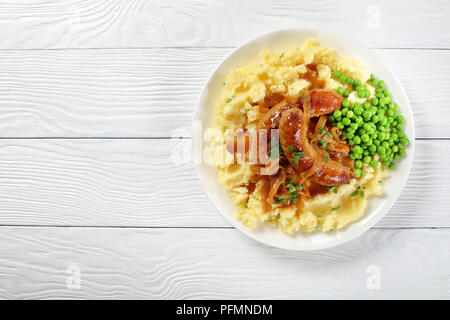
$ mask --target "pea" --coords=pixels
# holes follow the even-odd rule
[[[368,110],[365,110],[363,113],[363,117],[368,120],[369,119],[372,117],[372,113]]]
[[[374,86],[377,87],[379,86],[378,80],[374,79],[371,81]]]
[[[335,121],[335,118],[333,114],[332,114],[328,116],[328,120],[331,122]]]
[[[405,119],[402,115],[398,115],[400,116],[397,116],[396,120],[398,123],[402,123],[402,125],[405,121]]]
[[[378,115],[374,115],[371,120],[373,124],[374,123],[376,123],[380,120],[379,119]]]
[[[349,156],[349,159],[354,160],[355,160],[355,157],[353,153],[352,152]]]
[[[353,148],[353,152],[357,154],[358,154],[362,153],[363,149],[358,145],[357,145]]]
[[[378,149],[378,153],[381,157],[382,156],[386,154],[386,148],[382,146],[381,145]]]
[[[375,97],[370,100],[372,105],[376,106],[376,104],[377,106],[379,102],[378,98]]]
[[[343,87],[338,87],[336,90],[337,93],[341,95],[343,95],[344,89]]]
[[[390,123],[392,123],[394,120],[394,118],[389,116],[387,118],[387,122]]]
[[[354,166],[357,168],[362,168],[363,164],[361,160],[357,160],[354,162]]]
[[[350,119],[346,117],[347,118],[343,118],[342,121],[343,125],[348,126],[351,124],[351,120]]]
[[[378,87],[382,88],[386,85],[385,84],[383,80],[379,80],[377,84]]]
[[[346,80],[346,76],[342,74],[341,74],[339,78],[339,82],[343,84],[345,84]]]
[[[362,85],[362,81],[358,79],[357,78],[354,82],[355,85],[357,86],[361,86]]]
[[[395,111],[391,109],[389,109],[387,110],[387,114],[389,117],[393,117],[395,115]]]
[[[350,105],[350,101],[348,99],[344,99],[342,102],[342,106],[348,108]]]
[[[362,173],[361,170],[362,169],[354,169],[354,171],[353,171],[356,178],[360,178]]]
[[[392,151],[395,153],[398,152],[399,149],[397,145],[393,145],[392,147]]]
[[[370,103],[366,101],[366,102],[363,103],[363,108],[366,110],[370,108],[371,107]]]
[[[344,91],[342,95],[347,98],[347,96],[348,98],[350,94],[349,91],[345,90]]]
[[[361,141],[364,142],[368,142],[370,138],[368,134],[363,134],[361,137]]]
[[[358,128],[358,124],[354,123],[353,122],[350,126],[350,128],[356,131]]]
[[[377,162],[379,161],[373,160],[370,162],[370,166],[374,168],[377,168],[379,163]]]
[[[341,72],[337,70],[333,72],[333,76],[336,78],[339,78],[341,76]]]
[[[359,144],[361,143],[361,139],[360,136],[354,136],[352,140],[354,144]]]
[[[360,98],[364,98],[365,94],[365,92],[361,90],[358,90],[357,92],[357,96]]]
[[[350,109],[347,113],[346,117],[350,119],[354,117],[354,112],[351,110]]]
[[[410,142],[408,138],[404,137],[402,139],[401,137],[401,141],[400,139],[402,145],[405,146],[409,145]]]
[[[343,129],[344,127],[343,123],[342,122],[338,122],[337,125],[337,126],[339,129]]]
[[[355,106],[354,104],[353,109],[354,113],[357,115],[361,115],[363,112],[363,110],[361,106],[359,105]]]
[[[333,116],[337,119],[341,118],[342,114],[343,113],[339,110],[335,110],[337,111],[334,111]]]
[[[354,79],[350,77],[347,78],[347,82],[350,86],[351,85],[354,83]]]
[[[359,125],[363,124],[364,121],[362,117],[361,116],[357,116],[356,118],[355,116],[355,123]]]
[[[389,168],[391,169],[395,169],[395,163],[394,162],[390,162],[389,164]]]
[[[368,149],[370,150],[368,151],[372,154],[375,154],[377,150],[377,148],[375,144],[371,144],[373,145],[370,145]]]

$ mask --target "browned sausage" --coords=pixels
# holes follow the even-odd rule
[[[342,101],[342,97],[338,94],[332,91],[326,90],[315,90],[310,93],[311,105],[310,116],[313,117],[331,113],[336,110],[340,109]]]
[[[327,186],[338,186],[350,182],[350,179],[355,178],[355,176],[350,168],[344,166],[338,162],[333,160],[329,160],[323,163],[317,170],[314,177],[314,181],[319,184]]]
[[[318,157],[317,152],[312,148],[307,139],[308,121],[304,113],[299,108],[293,108],[283,112],[280,122],[279,127],[280,144],[281,144],[284,154],[294,169],[298,172],[305,171],[312,166]],[[292,154],[297,153],[305,153],[297,157]],[[298,161],[294,160],[297,158]]]

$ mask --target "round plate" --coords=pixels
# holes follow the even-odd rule
[[[415,140],[414,123],[410,104],[403,88],[398,79],[375,53],[361,43],[343,36],[326,31],[314,29],[284,29],[260,36],[239,47],[226,57],[223,61],[211,75],[202,92],[194,117],[194,123],[202,123],[203,131],[207,128],[213,127],[216,100],[219,96],[225,77],[230,70],[254,60],[264,49],[281,50],[294,45],[301,46],[307,38],[314,38],[320,44],[335,49],[340,56],[346,56],[355,59],[367,70],[385,81],[394,100],[398,103],[400,112],[406,119],[404,130],[411,143],[406,150],[406,157],[397,162],[396,169],[390,171],[391,176],[383,182],[384,196],[371,198],[365,213],[361,219],[340,230],[325,233],[320,231],[311,233],[301,232],[291,236],[287,235],[277,228],[269,226],[263,226],[255,230],[250,230],[234,218],[235,209],[223,186],[219,184],[216,175],[216,168],[205,163],[201,163],[196,165],[202,184],[212,203],[227,220],[240,231],[252,238],[268,245],[281,248],[295,250],[317,250],[338,245],[355,238],[369,229],[381,219],[390,209],[400,194],[406,182],[412,165]]]

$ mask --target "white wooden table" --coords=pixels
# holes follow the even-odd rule
[[[0,0],[0,298],[287,298],[450,298],[450,0],[356,1],[184,0],[59,0]],[[197,97],[208,75],[227,53],[243,41],[261,33],[285,27],[324,27],[353,36],[376,50],[400,78],[411,101],[416,123],[417,143],[414,165],[406,187],[392,210],[376,227],[350,243],[328,250],[304,253],[279,250],[256,243],[231,227],[208,201],[191,164],[174,165],[169,158],[173,149],[190,143],[189,128]]]

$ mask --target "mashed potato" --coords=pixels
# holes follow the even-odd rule
[[[278,227],[289,235],[299,231],[311,232],[317,229],[324,231],[340,229],[361,218],[365,212],[369,199],[374,196],[380,196],[383,192],[381,183],[389,174],[387,169],[374,169],[370,167],[365,168],[366,175],[359,179],[352,179],[350,183],[339,186],[336,193],[332,192],[321,194],[305,202],[304,209],[298,210],[296,206],[285,207],[274,205],[271,211],[264,210],[261,189],[261,183],[257,183],[253,193],[249,193],[246,187],[252,175],[249,163],[235,164],[232,157],[227,156],[225,144],[225,132],[230,129],[235,130],[239,128],[256,129],[262,114],[256,104],[264,100],[267,95],[277,93],[287,96],[296,95],[311,85],[306,79],[299,79],[298,74],[306,72],[306,64],[316,63],[319,78],[325,82],[325,88],[334,90],[341,85],[331,77],[332,70],[341,70],[356,79],[366,82],[370,75],[353,60],[339,57],[332,49],[321,46],[312,40],[307,40],[301,48],[293,47],[281,52],[277,51],[264,51],[257,60],[231,71],[223,84],[223,89],[216,105],[216,115],[215,130],[208,133],[208,139],[211,149],[210,157],[217,168],[219,182],[224,185],[236,208],[236,218],[252,229],[264,224],[268,224]],[[351,196],[355,190],[364,190],[364,195]],[[354,102],[359,99],[352,95],[348,99]],[[374,90],[369,86],[372,95]]]

